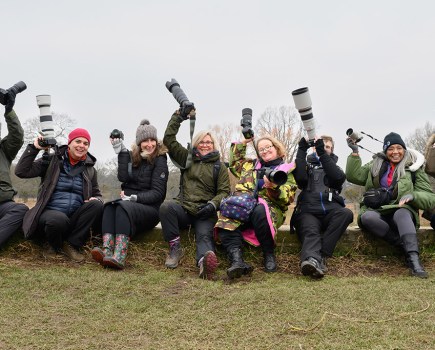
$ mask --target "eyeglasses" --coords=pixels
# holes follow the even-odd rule
[[[205,146],[204,145],[208,146],[213,145],[214,142],[212,141],[201,141],[200,140],[199,145]]]
[[[259,148],[258,151],[260,154],[268,152],[270,149],[274,147],[274,145],[271,145],[267,146],[263,148]]]

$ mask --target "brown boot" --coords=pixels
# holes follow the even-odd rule
[[[63,247],[63,249],[62,249],[65,256],[74,261],[80,263],[84,261],[85,260],[85,256],[77,249],[67,242],[64,242]]]

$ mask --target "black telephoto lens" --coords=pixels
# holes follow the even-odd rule
[[[265,172],[265,174],[269,181],[270,181],[280,186],[286,183],[288,178],[288,176],[286,172],[281,170],[267,169]]]
[[[253,137],[254,136],[254,132],[252,129],[252,109],[250,108],[244,108],[243,110],[242,108],[242,113],[241,126],[243,127],[242,132],[242,133],[245,138],[245,139],[249,139]]]
[[[9,87],[8,92],[9,90],[15,93],[16,94],[23,92],[27,87],[25,83],[23,81],[19,81],[19,82],[15,84],[10,88]]]

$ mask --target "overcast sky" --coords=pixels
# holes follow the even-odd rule
[[[255,120],[267,107],[292,106],[291,90],[305,86],[309,87],[319,134],[331,134],[336,140],[336,151],[343,167],[350,151],[345,142],[345,131],[350,127],[381,139],[392,130],[406,138],[417,128],[435,120],[435,1],[297,1],[173,0],[97,1],[29,1],[2,1],[0,12],[2,35],[0,43],[0,87],[7,88],[21,79],[27,83],[28,89],[18,96],[15,109],[23,121],[39,114],[35,96],[39,94],[51,94],[53,111],[68,114],[78,122],[76,126],[88,129],[92,137],[90,152],[102,162],[114,156],[107,137],[114,127],[124,131],[128,145],[134,140],[136,128],[142,118],[148,118],[157,128],[160,139],[177,103],[165,88],[165,81],[176,78],[197,109],[197,131],[219,123],[239,123],[243,107],[252,107]],[[361,144],[375,151],[379,150],[380,144],[364,139]],[[187,141],[188,127],[186,122],[179,136]],[[362,150],[363,160],[369,160],[370,154]]]

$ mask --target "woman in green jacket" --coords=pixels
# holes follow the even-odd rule
[[[419,254],[419,249],[416,230],[419,226],[419,209],[423,210],[435,206],[435,195],[431,190],[427,175],[421,167],[423,163],[421,155],[416,151],[408,150],[400,135],[392,132],[384,137],[383,153],[376,154],[371,162],[362,165],[361,159],[358,153],[358,145],[348,138],[347,142],[352,151],[347,160],[346,173],[347,180],[355,184],[365,186],[366,191],[372,189],[384,189],[385,198],[374,195],[371,202],[367,197],[361,205],[358,221],[359,226],[395,246],[403,247],[412,276],[427,278],[428,274],[420,263]]]

